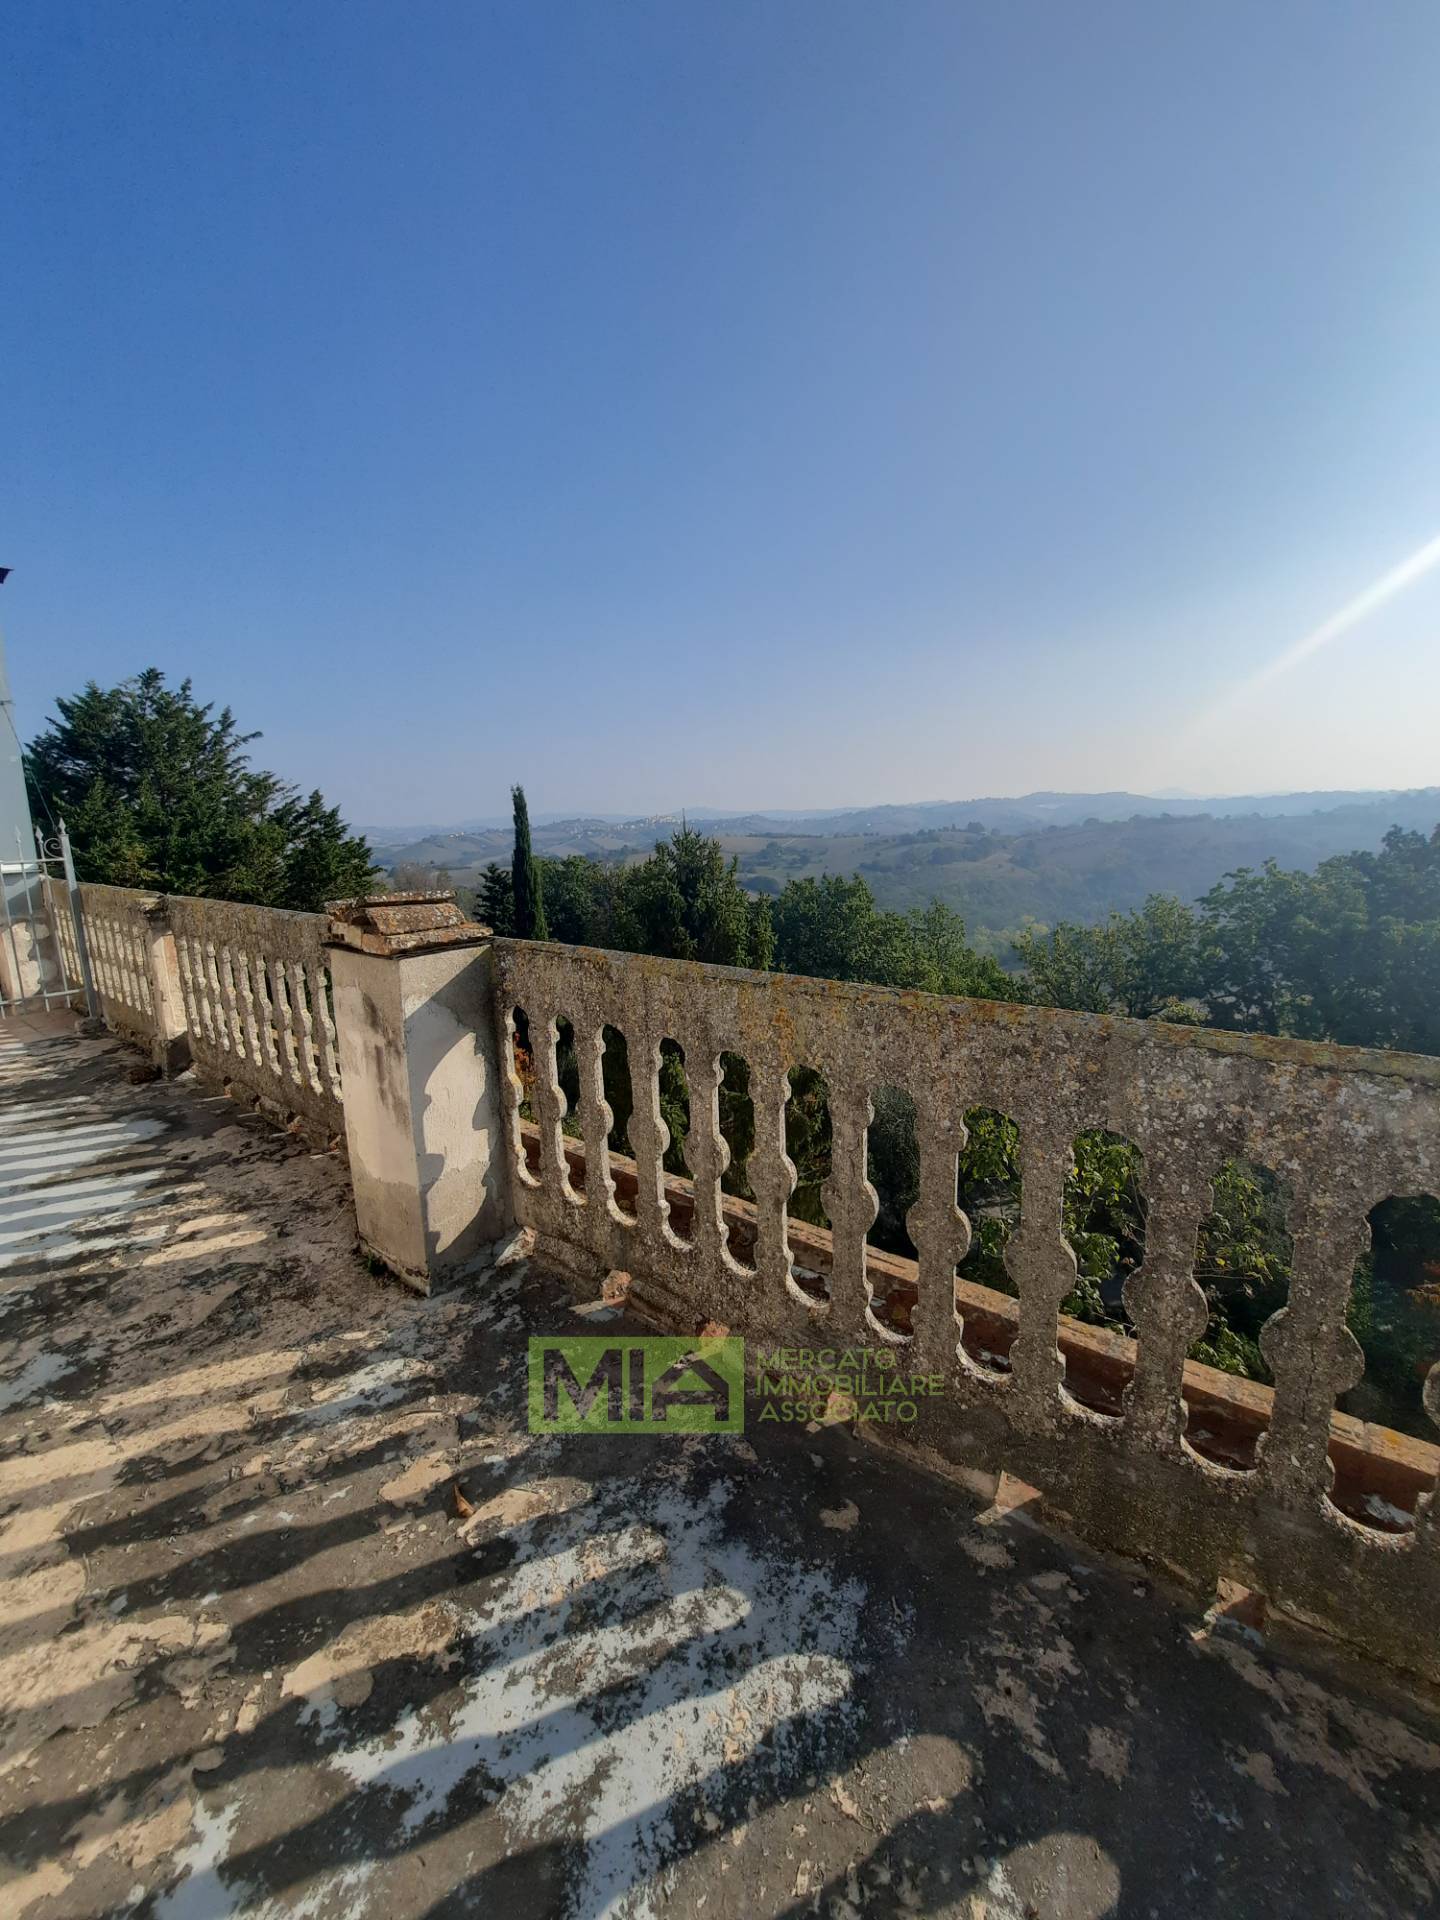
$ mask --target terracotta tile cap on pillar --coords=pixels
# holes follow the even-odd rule
[[[396,955],[477,944],[492,938],[492,928],[466,919],[457,904],[454,891],[399,892],[326,902],[329,919],[327,943],[379,955]]]

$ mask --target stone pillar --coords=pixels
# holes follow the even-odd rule
[[[188,1025],[175,942],[169,925],[167,905],[163,897],[140,908],[145,924],[144,939],[154,1027],[151,1053],[156,1065],[167,1078],[184,1071],[191,1063]]]
[[[451,894],[393,894],[330,904],[329,957],[351,1179],[361,1243],[396,1274],[421,1291],[460,1271],[513,1224],[504,1151],[493,1002],[489,928],[464,920]]]

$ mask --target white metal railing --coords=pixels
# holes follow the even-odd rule
[[[86,975],[74,922],[67,840],[62,826],[58,836],[47,840],[37,832],[35,856],[27,854],[17,834],[14,859],[0,858],[0,1012],[53,1009],[70,1005],[85,989]]]

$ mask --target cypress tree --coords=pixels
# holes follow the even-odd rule
[[[523,788],[518,784],[512,788],[514,827],[514,849],[512,862],[513,908],[516,937],[543,941],[549,938],[544,908],[540,868],[533,855],[527,803]]]

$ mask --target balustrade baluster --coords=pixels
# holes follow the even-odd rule
[[[225,1000],[221,986],[215,943],[205,938],[201,943],[214,1019],[215,1037],[220,1050],[225,1054],[233,1051]]]
[[[1020,1153],[1022,1199],[1020,1225],[1005,1247],[1005,1267],[1019,1290],[1019,1330],[1011,1350],[1013,1416],[1017,1424],[1036,1432],[1053,1427],[1062,1415],[1061,1385],[1064,1367],[1057,1345],[1059,1306],[1076,1281],[1076,1259],[1062,1233],[1064,1187],[1072,1156],[1069,1134],[1037,1135],[1031,1127],[1022,1130]]]
[[[1194,1278],[1200,1224],[1207,1207],[1207,1188],[1197,1183],[1192,1161],[1183,1158],[1147,1160],[1148,1205],[1143,1262],[1124,1283],[1123,1298],[1138,1340],[1135,1370],[1125,1392],[1125,1417],[1130,1434],[1138,1441],[1166,1455],[1178,1455],[1187,1421],[1182,1389],[1184,1365],[1189,1349],[1205,1330],[1209,1317],[1205,1294]]]
[[[292,1023],[294,1028],[301,1084],[317,1094],[321,1089],[315,1062],[314,1023],[309,1004],[304,964],[293,957],[285,962],[289,993]]]
[[[596,1257],[607,1269],[611,1264],[612,1237],[620,1214],[615,1201],[608,1138],[615,1117],[605,1097],[603,1069],[604,1045],[602,1019],[577,1016],[573,1029],[579,1081],[579,1109],[585,1152],[585,1199],[589,1240]]]
[[[878,1213],[878,1197],[866,1174],[866,1132],[873,1114],[868,1091],[847,1082],[827,1064],[832,1133],[830,1178],[822,1190],[832,1234],[831,1312],[834,1336],[862,1345],[868,1337],[865,1239]]]
[[[143,926],[136,926],[132,921],[129,925],[129,937],[132,966],[136,983],[139,1008],[147,1016],[153,1018],[154,1008],[150,980],[147,948],[148,936]]]
[[[913,1357],[918,1370],[949,1375],[955,1370],[959,1333],[955,1311],[955,1269],[969,1250],[971,1226],[956,1202],[958,1156],[965,1132],[954,1101],[937,1089],[927,1088],[915,1104],[919,1152],[919,1193],[907,1216],[907,1227],[918,1253],[918,1299],[912,1318]]]
[[[340,1081],[336,1033],[329,1003],[328,980],[324,966],[312,960],[306,968],[312,1019],[312,1037],[319,1081],[319,1089],[338,1102],[342,1096]]]
[[[557,1072],[557,1014],[552,1007],[539,1008],[529,1007],[531,1044],[534,1073],[532,1098],[540,1142],[540,1170],[542,1187],[552,1208],[558,1200],[576,1201],[577,1197],[570,1185],[562,1131],[565,1103]]]
[[[296,1086],[304,1084],[301,1069],[285,962],[273,954],[269,961],[271,993],[276,1023],[289,1080]]]
[[[183,930],[176,933],[177,951],[192,1037],[203,1039],[208,1033],[208,1008],[204,1006],[203,991],[197,975],[192,939]]]
[[[661,1117],[659,1102],[660,1037],[642,1002],[631,1002],[624,1025],[631,1069],[633,1104],[629,1130],[637,1168],[637,1223],[640,1234],[656,1245],[684,1246],[669,1223],[661,1159],[669,1143],[669,1131]]]
[[[219,968],[223,1002],[235,1054],[240,1060],[246,1057],[238,994],[235,981],[232,957],[228,944],[222,944],[219,951]]]
[[[248,1058],[257,1065],[263,1059],[260,1042],[260,1021],[257,1013],[256,996],[251,979],[249,955],[241,948],[232,955],[232,972],[237,980],[239,1010],[243,1018],[244,1029],[248,1045]]]
[[[1257,1465],[1267,1490],[1284,1506],[1313,1505],[1332,1486],[1334,1474],[1328,1454],[1331,1418],[1336,1397],[1360,1380],[1364,1370],[1363,1353],[1345,1321],[1356,1260],[1368,1244],[1369,1231],[1363,1199],[1341,1202],[1332,1196],[1323,1201],[1301,1199],[1293,1212],[1294,1251],[1287,1304],[1262,1328],[1259,1345],[1276,1383],[1269,1427],[1258,1446]]]
[[[196,988],[200,1003],[205,1036],[213,1048],[220,1048],[222,1044],[217,1011],[210,979],[207,955],[203,942],[198,936],[192,936],[190,942]]]
[[[778,1058],[752,1050],[749,1059],[755,1142],[747,1170],[756,1205],[755,1284],[757,1295],[773,1313],[787,1292],[793,1299],[800,1291],[793,1282],[793,1265],[787,1236],[787,1204],[796,1184],[796,1169],[786,1153],[785,1115],[789,1091],[788,1075]]]
[[[684,1147],[694,1189],[692,1239],[703,1268],[719,1276],[739,1271],[731,1257],[722,1214],[721,1179],[730,1156],[720,1131],[719,1096],[722,1074],[718,1050],[698,1024],[687,1029],[682,1038],[689,1095],[690,1127]]]
[[[117,912],[111,923],[111,934],[115,953],[120,997],[133,1011],[138,1006],[138,994],[134,984],[123,913]]]
[[[108,914],[97,917],[97,924],[105,957],[105,968],[108,992],[116,1000],[123,1003],[126,997],[119,962],[113,922]]]
[[[123,917],[118,913],[110,925],[116,958],[120,997],[133,1010],[138,1010],[139,997],[133,974],[133,963],[128,948],[127,932]]]
[[[517,1216],[521,1224],[533,1225],[532,1196],[539,1183],[528,1165],[521,1128],[524,1091],[518,1068],[517,1008],[502,997],[496,1006],[501,1038],[500,1103],[502,1124],[513,1170],[513,1191]]]
[[[105,997],[116,998],[105,927],[101,917],[98,913],[85,915],[87,938],[94,956],[97,979],[100,991]]]
[[[261,1057],[279,1084],[283,1085],[284,1077],[281,1066],[276,1027],[276,1015],[266,962],[262,953],[246,956],[252,982],[256,1019],[261,1045]]]

